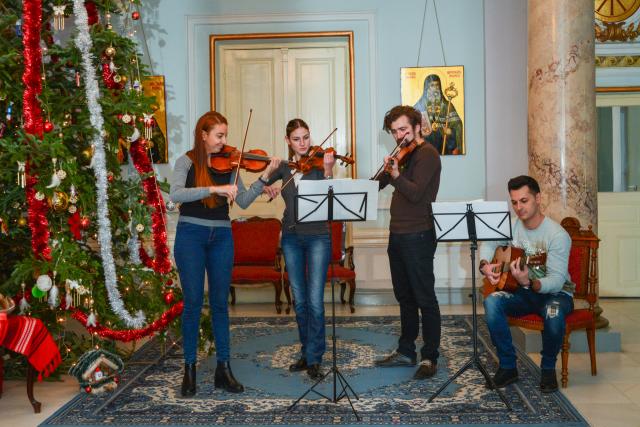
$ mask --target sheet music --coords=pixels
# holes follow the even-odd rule
[[[334,192],[333,219],[351,221],[373,220],[377,219],[378,190],[379,186],[377,181],[361,179],[332,179],[328,180],[301,180],[298,189],[297,221],[306,222],[327,220],[328,212],[328,190],[331,185]]]
[[[490,240],[510,240],[512,235],[509,208],[506,201],[474,201],[472,202],[442,202],[432,203],[432,210],[434,218],[436,237],[443,241],[462,241],[469,240],[469,235],[466,220],[467,205],[471,203],[475,216],[475,222],[477,241]]]

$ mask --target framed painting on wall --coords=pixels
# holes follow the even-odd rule
[[[433,145],[443,155],[466,155],[466,148],[464,126],[464,71],[463,66],[438,66],[436,67],[409,67],[401,68],[401,99],[403,105],[411,105],[422,113],[422,132],[425,140]]]
[[[163,75],[158,76],[148,76],[142,82],[142,88],[144,96],[149,97],[155,97],[155,103],[151,106],[153,119],[150,126],[144,125],[146,135],[141,135],[150,141],[150,149],[149,153],[153,164],[168,163],[168,141],[166,111],[165,84]],[[125,138],[119,138],[118,160],[122,163],[128,162],[128,143]]]

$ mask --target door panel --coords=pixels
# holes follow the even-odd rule
[[[345,154],[351,145],[349,123],[349,88],[347,50],[347,43],[336,42],[334,46],[311,46],[298,43],[282,44],[273,47],[236,45],[221,49],[220,74],[222,78],[216,103],[229,122],[229,144],[241,147],[250,107],[254,110],[246,144],[247,149],[260,148],[273,155],[286,159],[288,152],[284,137],[286,124],[290,119],[300,117],[309,124],[313,143],[320,144],[335,127],[339,129],[322,147],[334,147],[339,154]],[[268,204],[266,196],[261,196],[246,211],[234,206],[231,213],[232,217],[245,216],[281,217],[284,206],[281,197]],[[336,177],[350,177],[350,170],[337,164],[333,172]],[[258,178],[258,174],[242,172],[244,184],[249,185]]]

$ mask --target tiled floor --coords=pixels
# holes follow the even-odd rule
[[[622,353],[598,353],[598,374],[595,378],[590,375],[589,360],[587,354],[571,354],[569,361],[569,387],[562,391],[594,427],[640,427],[640,327],[640,299],[632,300],[604,300],[600,303],[604,310],[604,316],[609,319],[613,328],[622,332]],[[0,425],[23,426],[35,426],[45,419],[66,402],[78,391],[75,379],[65,376],[62,382],[48,382],[37,384],[35,388],[35,397],[42,402],[42,414],[34,414],[26,396],[25,382],[11,381],[5,382],[3,395],[0,401]],[[232,307],[232,316],[270,316],[275,314],[272,305],[262,304],[249,304]],[[397,306],[359,306],[355,315],[363,316],[400,314]],[[442,314],[458,314],[471,312],[470,306],[455,305],[441,307]],[[348,308],[341,306],[337,307],[337,315],[349,315]],[[529,354],[534,360],[539,361],[539,354]]]

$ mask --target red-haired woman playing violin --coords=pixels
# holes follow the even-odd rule
[[[227,305],[234,251],[229,214],[229,201],[235,201],[242,208],[246,208],[262,193],[266,181],[278,167],[281,160],[273,157],[261,176],[247,190],[239,178],[234,186],[236,171],[224,173],[214,173],[209,167],[209,157],[221,151],[227,142],[227,119],[218,112],[210,111],[201,116],[195,127],[193,149],[177,159],[173,172],[170,197],[173,202],[180,203],[180,216],[176,231],[174,253],[184,297],[184,309],[182,317],[182,327],[185,370],[181,391],[182,397],[194,396],[196,389],[196,378],[197,344],[200,326],[200,315],[203,303],[204,273],[207,272],[209,300],[216,346],[217,367],[215,373],[215,387],[224,389],[230,392],[241,392],[245,389],[234,377],[229,363],[230,355],[229,318]]]

